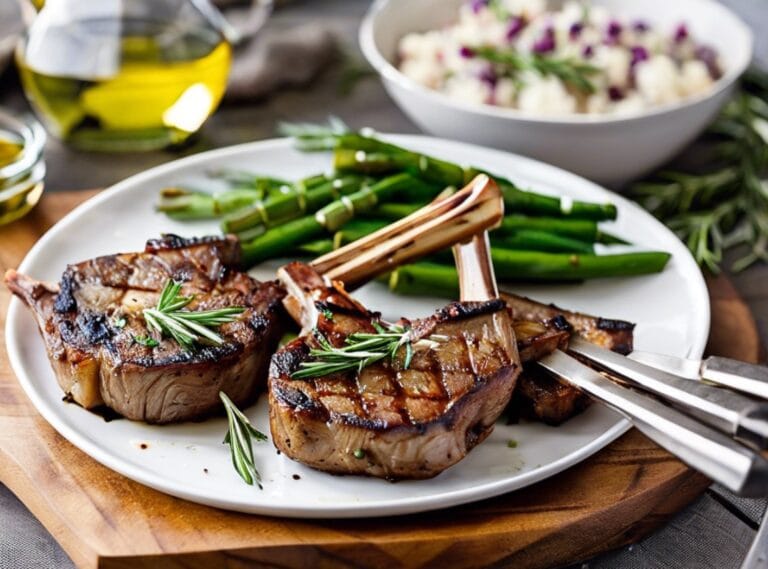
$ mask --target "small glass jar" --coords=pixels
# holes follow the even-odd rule
[[[0,226],[22,217],[38,203],[44,188],[45,164],[43,158],[43,151],[46,135],[41,125],[31,117],[18,117],[0,109]]]

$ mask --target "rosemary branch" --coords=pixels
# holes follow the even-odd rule
[[[496,65],[502,74],[514,76],[523,71],[532,71],[544,76],[553,76],[580,92],[592,94],[596,91],[594,84],[590,81],[589,76],[598,72],[599,68],[575,58],[558,58],[534,53],[526,54],[513,50],[500,50],[490,46],[470,47],[467,52],[470,56],[478,57]]]
[[[320,377],[355,370],[359,371],[388,357],[393,360],[401,348],[406,349],[404,364],[405,369],[409,368],[413,354],[413,344],[411,340],[411,331],[402,326],[389,324],[384,327],[376,322],[372,322],[377,333],[355,333],[348,336],[344,347],[338,348],[334,347],[318,329],[313,329],[313,335],[321,347],[310,349],[310,356],[314,359],[300,363],[300,368],[291,375],[292,379],[302,379],[314,377]]]
[[[685,242],[700,265],[715,273],[720,272],[724,250],[738,246],[746,247],[746,252],[731,265],[731,270],[740,271],[759,261],[768,262],[768,74],[752,69],[743,79],[741,91],[725,108],[707,133],[716,140],[714,168],[702,173],[672,172],[665,171],[657,174],[650,180],[636,184],[632,189],[633,198],[669,226]]]
[[[229,444],[233,466],[244,481],[250,485],[257,484],[259,488],[263,488],[260,474],[255,465],[253,454],[252,439],[260,443],[268,440],[267,436],[254,428],[248,419],[236,406],[224,392],[220,391],[219,396],[225,408],[228,421],[228,431],[222,444]]]
[[[225,341],[222,337],[211,329],[233,321],[236,316],[244,312],[245,308],[239,307],[230,307],[205,311],[187,311],[181,310],[194,300],[195,296],[184,296],[180,294],[182,283],[170,279],[165,285],[161,293],[156,307],[143,309],[143,315],[149,329],[155,331],[164,336],[171,337],[186,350],[190,350],[200,343],[207,343],[215,345],[222,345]],[[150,343],[144,342],[145,345],[152,347]]]

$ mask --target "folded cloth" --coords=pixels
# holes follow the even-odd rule
[[[245,102],[259,99],[284,86],[301,86],[307,84],[318,75],[320,71],[334,59],[338,52],[335,38],[329,29],[315,24],[308,24],[288,29],[268,25],[262,29],[274,4],[285,4],[287,0],[212,0],[214,5],[223,12],[226,22],[237,41],[232,69],[224,102]]]
[[[242,102],[262,98],[282,86],[298,86],[305,85],[318,75],[321,70],[336,57],[338,51],[335,38],[329,30],[315,24],[307,24],[286,30],[271,30],[268,25],[258,36],[236,49],[225,100]]]

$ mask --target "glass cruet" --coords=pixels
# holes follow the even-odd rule
[[[222,16],[208,0],[36,0],[40,9],[28,24],[26,32],[16,51],[16,59],[25,93],[32,107],[50,133],[76,147],[89,150],[118,151],[150,150],[181,144],[199,129],[216,108],[224,94],[231,62],[231,45]]]

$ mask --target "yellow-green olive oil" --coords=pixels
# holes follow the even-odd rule
[[[109,151],[154,149],[181,143],[197,130],[216,108],[224,94],[231,61],[231,47],[220,35],[212,31],[196,33],[189,31],[170,37],[166,30],[147,22],[122,22],[122,32],[118,40],[113,74],[103,77],[87,77],[69,76],[64,69],[58,74],[43,73],[26,59],[23,47],[16,54],[25,93],[50,132],[62,139],[84,149]],[[83,33],[99,34],[104,22],[94,21],[77,22]]]
[[[0,225],[6,224],[23,216],[37,204],[43,192],[43,183],[41,173],[35,169],[45,167],[41,165],[33,165],[30,169],[13,174],[12,177],[6,177],[0,174]],[[0,170],[22,159],[24,144],[21,138],[10,132],[0,130]]]

